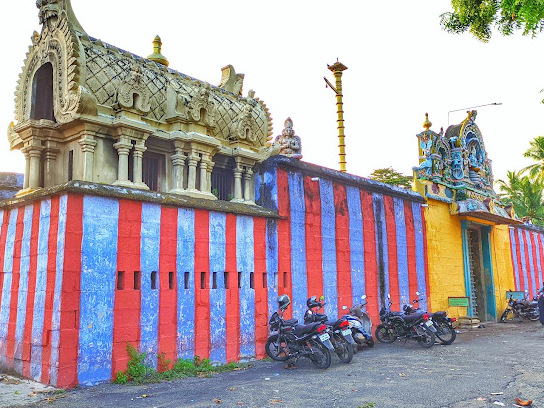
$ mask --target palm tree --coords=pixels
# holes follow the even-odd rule
[[[544,178],[540,175],[532,177],[524,174],[523,171],[507,171],[507,181],[499,180],[497,182],[502,192],[501,197],[505,201],[513,204],[516,214],[521,218],[527,217],[535,224],[544,227],[544,202],[543,198],[544,188]]]
[[[524,157],[533,159],[536,163],[526,167],[521,171],[528,171],[531,176],[534,177],[539,174],[544,174],[544,136],[539,136],[530,142],[530,148],[524,153]]]

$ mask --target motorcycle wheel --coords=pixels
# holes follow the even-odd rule
[[[334,349],[337,355],[341,362],[346,363],[350,363],[353,358],[353,354],[354,354],[352,345],[346,341],[343,337],[336,334],[334,334]]]
[[[417,340],[419,345],[420,345],[425,348],[429,348],[433,346],[435,341],[435,334],[432,332],[428,330],[424,330],[424,332],[422,336]]]
[[[449,324],[445,322],[434,322],[437,331],[435,335],[439,340],[441,344],[446,345],[452,344],[456,338],[456,334],[455,330]]]
[[[509,317],[509,315],[513,312],[509,309],[506,309],[502,314],[499,321],[504,324]]]
[[[330,366],[331,362],[331,355],[329,349],[325,347],[322,343],[314,339],[310,339],[308,342],[311,348],[310,353],[308,357],[313,363],[317,367],[321,369],[326,369]]]
[[[394,342],[397,338],[397,337],[394,333],[393,329],[390,328],[390,327],[383,324],[379,324],[381,325],[378,325],[375,331],[375,335],[376,339],[382,343],[384,343],[389,344]]]
[[[367,343],[367,346],[371,348],[372,347],[375,345],[375,342],[373,338],[371,337],[368,341],[367,339],[366,345]]]
[[[529,313],[528,318],[531,321],[535,321],[539,320],[539,315],[537,314],[530,314]]]
[[[268,356],[272,359],[276,361],[285,361],[289,359],[290,355],[287,343],[284,337],[277,334],[269,337],[267,341],[265,346],[265,350]]]

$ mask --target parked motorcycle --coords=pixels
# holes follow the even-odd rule
[[[331,363],[331,350],[334,350],[327,327],[325,324],[319,322],[306,325],[300,325],[296,319],[289,319],[285,320],[283,317],[285,311],[291,302],[288,295],[281,295],[278,299],[279,308],[278,312],[274,312],[271,316],[269,320],[270,329],[272,332],[267,341],[265,346],[265,350],[268,356],[274,360],[279,361],[285,361],[292,358],[296,361],[302,357],[309,358],[319,369],[325,369],[329,367]]]
[[[375,335],[378,340],[383,343],[392,343],[399,338],[410,339],[414,339],[423,347],[428,348],[433,346],[435,341],[435,334],[436,330],[431,319],[429,319],[429,315],[423,311],[415,311],[412,315],[407,315],[401,312],[391,311],[391,301],[389,300],[387,307],[382,307],[380,311],[380,317],[381,323],[376,327]],[[390,294],[387,298],[390,299]]]
[[[441,344],[446,345],[452,344],[456,338],[456,332],[453,326],[453,322],[457,319],[448,317],[446,311],[437,311],[439,312],[429,313],[429,317],[433,324],[436,330],[435,335],[439,340]],[[422,299],[419,292],[416,292],[416,299],[414,299],[410,305],[407,304],[403,306],[404,313],[408,316],[421,309],[415,307]]]
[[[539,315],[538,302],[536,298],[531,301],[527,300],[528,294],[528,290],[526,290],[525,295],[523,300],[513,299],[512,293],[507,300],[507,306],[505,310],[502,314],[500,318],[499,322],[505,323],[507,319],[512,319],[513,317],[517,317],[522,319],[526,319],[531,321],[535,321],[539,319]]]
[[[362,302],[354,305],[350,308],[348,313],[344,316],[348,321],[352,334],[352,336],[358,346],[366,345],[369,347],[373,347],[375,342],[372,336],[372,323],[370,318],[364,309],[367,303],[365,300],[367,296],[363,295],[361,298]],[[353,349],[357,351],[357,348]]]
[[[331,338],[331,342],[337,355],[342,362],[349,363],[353,358],[355,341],[353,339],[351,330],[347,319],[343,317],[337,320],[329,320],[327,315],[317,312],[324,307],[325,303],[317,300],[317,299],[314,295],[307,300],[307,311],[305,312],[304,319],[305,324],[309,324],[317,322],[323,323],[330,328]]]

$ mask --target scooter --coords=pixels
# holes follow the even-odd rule
[[[372,334],[372,323],[371,319],[364,309],[367,303],[365,300],[367,296],[363,295],[361,298],[362,303],[355,304],[350,308],[348,313],[344,316],[347,320],[352,333],[353,338],[357,344],[357,347],[353,351],[357,351],[359,347],[365,345],[369,347],[373,347],[375,343]],[[347,309],[347,306],[343,307]]]

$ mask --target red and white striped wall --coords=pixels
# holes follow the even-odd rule
[[[307,171],[272,165],[262,170],[257,177],[257,200],[262,205],[277,210],[281,218],[267,218],[194,208],[173,207],[156,203],[70,192],[24,203],[18,207],[0,209],[0,364],[38,381],[64,387],[95,384],[113,379],[118,371],[126,369],[128,342],[147,354],[147,363],[160,369],[177,359],[198,356],[220,363],[265,356],[264,345],[268,335],[267,318],[277,307],[277,295],[285,293],[293,299],[290,313],[301,321],[307,297],[325,295],[327,314],[332,317],[344,314],[343,306],[350,306],[366,293],[371,317],[377,322],[379,309],[389,292],[397,309],[418,290],[424,295],[428,292],[424,217],[419,196],[375,184],[369,185],[355,178],[313,176]]]
[[[527,290],[531,299],[536,296],[539,289],[544,286],[544,282],[542,272],[542,267],[544,264],[544,234],[540,229],[523,227],[510,228],[510,242],[514,275],[515,291],[523,291]]]

